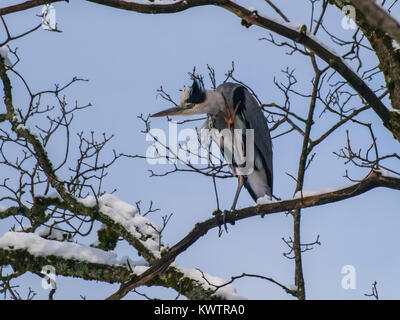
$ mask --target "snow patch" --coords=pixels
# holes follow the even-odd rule
[[[68,239],[69,233],[65,232],[53,227],[54,228],[51,228],[47,226],[43,226],[35,231],[35,235],[36,234],[42,237],[47,237],[47,239],[57,240],[62,241]]]
[[[15,250],[22,249],[26,250],[31,254],[35,256],[44,256],[53,255],[67,259],[74,259],[91,263],[96,263],[100,264],[126,266],[127,258],[118,259],[117,254],[99,249],[90,247],[75,243],[67,242],[61,242],[53,240],[42,239],[38,234],[19,232],[7,232],[0,240],[0,248],[8,250]],[[130,265],[134,266],[139,263],[133,261],[129,261]]]
[[[298,288],[295,284],[291,284],[289,287],[289,289],[293,291],[297,291],[298,289]]]
[[[87,207],[92,207],[96,206],[97,202],[96,203],[96,198],[93,196],[88,196],[85,198],[81,198],[77,199],[77,201]]]
[[[99,210],[117,223],[121,224],[129,232],[135,237],[139,239],[144,235],[149,236],[145,241],[141,240],[148,250],[150,250],[155,257],[159,258],[161,257],[159,249],[159,235],[156,230],[160,230],[160,227],[152,223],[147,218],[140,215],[136,206],[131,205],[119,199],[114,195],[110,194],[106,194],[98,198]],[[83,199],[78,199],[79,202],[86,206],[92,207],[97,204],[95,196],[89,196]]]
[[[5,45],[1,47],[0,48],[0,55],[3,57],[5,65],[8,67],[11,67],[12,65],[11,61],[9,60],[8,55],[9,51],[7,46]]]
[[[19,130],[21,129],[24,130],[30,131],[30,126],[28,125],[19,124],[16,129]]]
[[[357,183],[352,183],[345,186],[337,187],[327,187],[320,190],[314,191],[316,190],[305,190],[296,192],[295,196],[294,197],[295,199],[298,198],[314,196],[323,194],[333,192],[347,188]]]
[[[219,286],[223,285],[228,282],[218,277],[212,276],[203,272],[203,273],[196,269],[179,269],[183,272],[184,276],[192,279],[200,283],[204,289],[216,290],[215,286]],[[244,300],[245,298],[241,296],[236,292],[236,288],[231,284],[222,287],[217,290],[214,295],[223,297],[228,300]]]
[[[381,168],[380,167],[379,169],[375,171],[379,172],[383,177],[387,177],[398,178],[400,177],[396,175],[388,170]]]
[[[275,202],[269,195],[265,195],[265,196],[258,198],[256,202],[258,204],[256,205],[268,204],[274,202]]]
[[[400,49],[400,45],[396,40],[392,40],[392,46],[395,51],[396,51]]]

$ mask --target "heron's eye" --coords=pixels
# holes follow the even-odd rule
[[[184,104],[185,109],[186,108],[192,108],[194,105],[194,103],[186,102]]]

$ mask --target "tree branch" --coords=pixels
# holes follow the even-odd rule
[[[396,139],[400,142],[400,125],[397,127],[397,122],[393,123],[392,116],[387,108],[363,80],[336,54],[326,46],[316,39],[314,35],[306,31],[305,25],[297,29],[290,25],[261,15],[256,11],[252,11],[229,0],[184,0],[166,4],[146,4],[134,2],[127,2],[123,0],[87,0],[87,1],[126,10],[149,14],[163,14],[180,12],[195,7],[209,5],[219,6],[229,11],[242,19],[242,24],[248,27],[252,25],[256,25],[262,28],[269,30],[303,45],[307,48],[311,50],[340,74],[354,89],[366,101],[382,120],[385,127],[391,131]]]
[[[370,0],[349,0],[360,12],[362,12],[369,24],[376,27],[389,35],[400,44],[400,25],[398,21],[391,16],[380,6],[374,1]]]
[[[65,2],[69,2],[69,0],[32,0],[24,2],[23,3],[6,7],[2,8],[0,8],[0,16],[3,16],[12,13],[23,11],[38,6],[52,3],[57,2],[61,2],[61,1]]]
[[[291,26],[284,23],[280,23],[273,19],[268,18],[228,0],[184,0],[166,4],[148,4],[133,2],[128,2],[121,0],[86,0],[88,1],[116,8],[148,14],[160,14],[175,13],[195,7],[209,5],[219,6],[231,12],[243,20],[242,21],[247,27],[253,24],[276,33],[303,45],[311,50],[339,73],[366,101],[382,120],[384,125],[391,131],[396,139],[400,141],[400,125],[398,119],[391,115],[389,111],[381,101],[363,80],[351,69],[346,64],[340,57],[323,45],[311,34],[307,32],[304,24],[302,28],[296,30]],[[33,0],[17,5],[0,9],[0,15],[23,10],[50,2],[47,0]]]
[[[334,191],[307,197],[293,199],[265,204],[241,209],[227,214],[226,219],[227,223],[232,223],[247,218],[259,215],[263,217],[268,214],[291,211],[292,210],[323,205],[328,203],[332,203],[357,196],[377,187],[383,187],[400,190],[400,178],[384,176],[378,172],[372,172],[370,175],[358,183]],[[188,248],[211,229],[219,226],[222,222],[218,216],[196,224],[192,231],[163,255],[160,260],[147,270],[137,279],[133,279],[122,285],[120,289],[108,298],[108,300],[117,300],[121,299],[132,290],[139,286],[144,284],[162,272],[174,261],[177,256]]]
[[[15,250],[11,249],[0,248],[0,266],[11,265],[15,271],[21,273],[30,272],[40,274],[44,265],[53,265],[57,271],[57,275],[104,282],[109,283],[121,283],[130,279],[138,279],[139,275],[131,272],[127,266],[110,265],[66,258],[61,256],[54,255],[40,256],[31,254],[27,249],[19,249]],[[145,284],[147,286],[160,286],[173,289],[190,299],[221,299],[225,298],[217,293],[216,290],[204,283],[185,275],[184,271],[174,266],[170,266],[162,277],[155,277]],[[56,240],[47,240],[51,242]]]
[[[364,14],[359,10],[356,11],[356,22],[371,45],[379,61],[379,68],[383,73],[386,82],[386,86],[389,91],[389,95],[393,109],[400,109],[400,65],[398,57],[398,51],[394,50],[393,46],[392,39],[386,32],[381,30],[375,26],[376,21],[370,22]],[[389,129],[397,140],[399,140],[400,134],[400,115],[394,112],[389,112]],[[340,1],[331,2],[343,11],[344,3]],[[373,110],[382,118],[374,107]],[[364,3],[364,0],[358,2]]]

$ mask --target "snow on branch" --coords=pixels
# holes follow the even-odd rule
[[[127,257],[118,258],[117,254],[110,252],[76,243],[45,239],[34,233],[16,232],[8,232],[0,238],[0,265],[11,264],[15,270],[21,271],[29,265],[29,270],[39,273],[42,267],[47,264],[56,265],[57,275],[80,277],[84,279],[103,281],[111,283],[118,282],[123,282],[133,278],[136,279],[149,268],[140,261],[133,261]],[[198,270],[186,269],[180,269],[176,263],[167,269],[164,277],[156,277],[145,285],[155,285],[173,288],[191,299],[244,299],[237,292],[233,285],[224,286],[217,290],[210,283],[217,286],[226,283],[223,279],[206,274],[204,278]]]
[[[242,300],[246,298],[240,296],[237,292],[235,287],[231,284],[229,284],[224,280],[218,277],[212,276],[201,271],[197,269],[181,269],[185,277],[192,279],[197,282],[205,289],[214,292],[212,295],[226,300]]]
[[[89,196],[83,199],[79,199],[78,202],[79,202],[87,207],[93,207],[98,205],[99,211],[111,219],[115,223],[120,225],[135,238],[142,243],[145,248],[157,259],[161,257],[160,251],[161,253],[162,246],[160,243],[160,234],[156,231],[161,229],[148,219],[140,215],[137,207],[129,204],[119,199],[115,195],[105,194],[97,199],[93,196]]]
[[[133,273],[128,278],[137,280],[149,267],[141,261],[133,261],[126,257],[118,258],[115,253],[70,242],[50,240],[39,237],[43,230],[39,230],[38,234],[19,232],[7,232],[0,240],[0,250],[12,251],[25,250],[35,257],[41,257],[56,256],[61,259],[65,260],[69,259],[78,260],[84,263],[95,263],[101,269],[101,265],[119,266],[132,269]],[[98,205],[99,212],[109,217],[115,223],[119,224],[124,228],[134,237],[150,250],[153,255],[159,259],[161,256],[159,248],[159,234],[155,231],[158,227],[153,224],[150,220],[140,215],[137,207],[118,199],[115,195],[105,194],[97,199],[93,196],[89,196],[77,201],[87,207],[93,207]],[[226,283],[223,279],[202,273],[195,269],[182,269],[175,263],[165,270],[165,275],[151,279],[146,285],[152,284],[171,287],[179,290],[181,282],[187,285],[186,295],[193,298],[238,299],[244,299],[237,292],[233,285],[221,286]],[[193,296],[196,290],[201,293],[201,297]],[[52,197],[48,199],[60,201],[59,197]],[[164,279],[175,279],[169,282]],[[125,277],[121,282],[128,281]],[[222,287],[215,291],[216,286]]]
[[[375,1],[371,0],[349,0],[357,9],[361,11],[371,25],[375,26],[388,34],[398,43],[400,43],[400,24],[398,20],[391,16],[388,12],[384,10],[380,4]]]
[[[13,250],[24,249],[35,256],[43,256],[54,255],[66,259],[76,259],[84,262],[109,265],[127,266],[128,257],[123,257],[118,260],[117,254],[99,249],[86,246],[81,244],[70,242],[64,242],[53,240],[47,240],[34,233],[16,232],[7,232],[0,239],[0,248],[7,250]],[[132,266],[138,265],[133,261],[129,259],[129,264]]]

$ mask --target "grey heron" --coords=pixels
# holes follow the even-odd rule
[[[244,129],[253,129],[254,150],[252,168],[252,172],[244,175],[240,173],[240,168],[239,161],[235,161],[235,151],[230,151],[234,158],[230,166],[233,172],[238,178],[238,185],[231,209],[231,211],[235,209],[240,192],[243,186],[247,189],[254,201],[267,195],[272,200],[273,180],[273,174],[272,143],[267,121],[257,101],[249,91],[243,85],[226,82],[220,85],[214,90],[205,90],[202,84],[196,79],[194,79],[192,86],[182,92],[180,100],[180,106],[170,108],[152,115],[152,117],[177,116],[175,115],[187,116],[201,114],[207,114],[206,128],[219,130],[230,129],[228,130],[239,129],[243,131],[243,139],[245,139]],[[244,150],[241,150],[243,156]],[[222,148],[221,153],[224,155]]]

